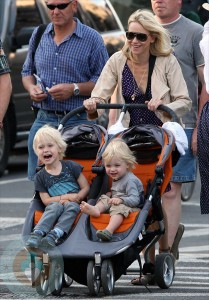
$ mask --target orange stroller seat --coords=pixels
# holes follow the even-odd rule
[[[96,217],[90,216],[90,222],[94,227],[97,230],[102,230],[106,228],[109,223],[110,219],[110,215],[108,214],[101,214],[100,217]],[[132,226],[135,221],[137,216],[138,216],[139,212],[132,212],[134,213],[130,213],[128,217],[124,219],[121,225],[117,228],[116,233],[123,232],[127,230]]]

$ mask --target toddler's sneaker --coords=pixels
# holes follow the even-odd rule
[[[110,241],[112,238],[112,234],[106,229],[102,230],[97,230],[96,235],[97,237],[103,241]]]
[[[59,238],[59,237],[54,230],[52,230],[42,239],[41,244],[41,246],[44,248],[51,248],[56,246],[57,245],[57,241]]]
[[[41,240],[42,240],[43,236],[40,234],[32,232],[30,235],[29,239],[26,242],[26,247],[35,248],[39,248]]]

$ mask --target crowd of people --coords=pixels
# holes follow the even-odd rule
[[[102,195],[94,207],[85,202],[90,187],[82,172],[82,166],[70,161],[64,163],[63,158],[66,145],[57,129],[61,119],[70,111],[83,105],[87,111],[70,119],[65,125],[94,124],[103,111],[97,108],[97,103],[147,104],[147,110],[131,109],[122,120],[124,128],[144,124],[152,124],[160,127],[171,118],[166,113],[156,110],[162,104],[171,108],[179,118],[187,136],[189,146],[185,155],[181,155],[174,167],[170,183],[162,197],[162,202],[166,231],[159,243],[159,252],[171,253],[176,261],[179,257],[179,244],[184,232],[184,226],[181,222],[181,191],[182,183],[196,181],[198,155],[201,184],[200,206],[202,214],[209,214],[208,188],[207,184],[209,159],[208,155],[209,143],[208,129],[209,71],[209,22],[203,26],[192,21],[180,14],[182,0],[150,0],[153,12],[146,10],[137,10],[128,18],[128,30],[123,48],[109,57],[103,40],[98,32],[83,24],[74,16],[77,10],[77,0],[67,1],[48,0],[46,3],[51,20],[44,32],[34,56],[34,51],[37,29],[35,29],[30,40],[28,54],[22,70],[23,84],[37,110],[37,116],[31,128],[28,141],[28,178],[35,181],[35,188],[39,193],[42,201],[46,207],[44,214],[27,241],[27,245],[37,248],[41,245],[47,247],[54,247],[56,239],[67,235],[79,211],[98,217],[103,212],[110,212],[110,222],[106,229],[97,231],[97,236],[102,240],[109,241],[115,231],[130,212],[142,209],[144,199],[143,187],[140,180],[131,171],[136,162],[135,158],[125,143],[120,140],[110,142],[103,155],[106,172],[113,180],[112,193],[108,195]],[[3,128],[3,119],[10,100],[11,89],[10,69],[0,41],[0,128]],[[109,127],[118,121],[118,110],[109,110]],[[45,164],[44,168],[36,174],[36,167],[39,160]],[[150,258],[153,264],[155,263],[155,249],[151,249]],[[135,278],[131,284],[141,285],[141,278]],[[204,3],[203,8],[209,11],[209,3]],[[34,73],[39,77],[39,83],[34,76]],[[52,227],[57,219],[56,228]],[[62,190],[56,187],[61,184]]]

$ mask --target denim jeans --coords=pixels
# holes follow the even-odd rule
[[[180,156],[180,157],[177,163],[174,167],[173,169],[173,173],[171,178],[171,182],[178,182],[178,183],[195,181],[196,180],[197,166],[197,157],[194,156],[191,147],[191,143],[192,139],[193,129],[185,129],[185,132],[187,136],[188,140],[188,148],[186,151],[185,155]]]
[[[34,230],[40,230],[46,233],[47,234],[54,226],[57,227],[67,234],[68,234],[77,216],[80,211],[80,207],[78,203],[72,202],[67,202],[62,205],[61,203],[57,202],[51,202],[45,209],[44,213],[41,218],[37,225],[35,226]]]
[[[62,115],[56,115],[45,110],[40,109],[38,112],[37,116],[30,130],[28,141],[28,156],[29,154],[28,161],[28,179],[32,181],[34,180],[34,177],[36,172],[36,168],[38,163],[38,159],[33,149],[33,140],[36,133],[41,127],[47,124],[57,129],[63,117]],[[74,116],[67,121],[66,126],[69,125],[89,124],[92,124],[96,122],[92,121],[88,121],[86,115],[85,111],[84,113],[77,115]]]

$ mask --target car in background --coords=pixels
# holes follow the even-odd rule
[[[151,10],[151,0],[131,0],[127,1],[115,0],[110,0],[120,19],[125,29],[127,30],[127,24],[129,16],[135,11],[139,9],[147,9]]]
[[[202,4],[208,1],[206,0],[183,0],[182,9],[182,14],[187,17],[194,21],[199,23],[203,25],[208,21],[209,17],[209,12],[202,7]]]
[[[17,142],[27,139],[30,128],[34,120],[34,115],[31,106],[32,103],[28,94],[22,86],[21,69],[27,55],[29,40],[34,29],[41,24],[46,24],[50,22],[46,5],[44,0],[0,0],[0,34],[9,62],[12,71],[11,74],[13,89],[11,100],[4,121],[4,126],[1,133],[0,146],[0,177],[7,166],[10,152],[15,146]],[[77,16],[81,22],[95,29],[101,34],[103,38],[110,56],[115,52],[121,49],[124,44],[125,39],[124,28],[119,18],[109,0],[79,0]]]
[[[125,29],[127,29],[127,25],[128,19],[131,14],[138,9],[145,9],[152,10],[151,5],[151,0],[131,0],[127,1],[115,0],[110,0],[114,8],[117,12],[120,19]],[[182,3],[182,14],[191,19],[195,21],[199,18],[201,24],[204,25],[207,20],[209,19],[209,12],[202,8],[202,4],[208,1],[206,0],[183,0]],[[194,16],[197,15],[196,17]]]

